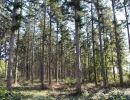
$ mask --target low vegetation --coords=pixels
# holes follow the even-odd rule
[[[81,95],[75,94],[76,90],[75,89],[75,83],[73,83],[71,79],[67,79],[69,80],[65,82],[55,83],[51,83],[54,85],[48,86],[50,85],[46,85],[46,89],[42,90],[41,90],[40,86],[40,81],[36,80],[35,80],[33,84],[32,84],[29,82],[21,82],[22,85],[20,85],[17,87],[13,87],[11,91],[6,90],[5,85],[6,84],[2,84],[2,83],[6,83],[4,81],[1,83],[0,89],[0,100],[130,100],[130,88],[126,88],[114,87],[110,86],[105,89],[101,86],[94,87],[96,86],[92,83],[84,84],[82,86],[82,90],[83,90]]]

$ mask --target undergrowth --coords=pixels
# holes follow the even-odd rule
[[[1,87],[0,92],[0,100],[130,100],[130,95],[126,94],[122,92],[117,92],[120,90],[113,90],[112,92],[112,90],[108,92],[104,92],[98,91],[97,93],[93,93],[91,96],[91,94],[87,95],[84,93],[81,95],[73,96],[69,94],[62,93],[56,94],[58,95],[53,95],[51,91],[50,90],[46,90],[48,91],[46,95],[43,94],[42,96],[42,93],[46,92],[44,91],[39,91],[39,93],[41,92],[41,95],[37,94],[38,95],[34,95],[36,91],[26,91],[28,90],[24,91],[20,91],[16,90],[8,91],[6,89],[2,89]],[[55,91],[53,92],[57,92],[59,91]]]
[[[42,90],[41,91],[39,82],[34,84],[26,85],[28,86],[23,86],[15,88],[14,88],[10,91],[6,90],[5,85],[4,87],[2,80],[0,84],[0,100],[130,100],[130,88],[124,88],[114,87],[110,87],[106,89],[103,88],[99,86],[95,88],[93,84],[88,84],[83,86],[83,91],[82,95],[72,95],[75,91],[75,85],[71,79],[68,79],[67,83],[66,84],[62,84],[56,85],[55,83],[55,88],[51,88],[44,90]]]

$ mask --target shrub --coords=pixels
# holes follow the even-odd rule
[[[124,94],[125,93],[117,93],[119,94],[114,95],[116,94],[111,94],[108,99],[109,100],[128,100]]]
[[[73,79],[71,77],[67,77],[69,78],[66,78],[67,84],[72,85],[73,83]]]

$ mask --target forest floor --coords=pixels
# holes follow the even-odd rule
[[[20,85],[17,87],[13,87],[13,89],[11,93],[5,96],[5,99],[0,99],[1,100],[130,100],[130,88],[127,87],[127,88],[114,87],[110,86],[109,87],[105,89],[100,86],[94,87],[96,86],[92,83],[89,83],[82,86],[83,93],[81,94],[83,95],[75,95],[75,84],[59,83],[55,83],[50,86],[48,85],[46,85],[46,89],[45,90],[41,90],[40,87],[40,82],[38,81],[36,81],[32,84],[27,82],[23,82],[23,83],[20,87]]]

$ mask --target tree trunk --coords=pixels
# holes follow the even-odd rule
[[[17,73],[18,69],[18,55],[19,43],[19,35],[20,29],[18,29],[17,44],[16,51],[16,61],[14,73],[14,84],[17,85],[17,79],[18,75],[17,77],[18,71]],[[20,13],[21,15],[22,13],[22,7]],[[21,23],[21,17],[19,22]],[[21,0],[21,4],[22,4],[22,0]]]
[[[107,60],[107,56],[105,54],[105,64],[106,70],[105,68],[106,74],[106,80],[108,83],[108,73]]]
[[[87,75],[86,74],[86,55],[84,55],[84,59],[83,70],[84,68],[83,75],[83,79],[84,77],[83,81],[86,82]]]
[[[110,33],[111,45],[111,55],[112,59],[111,57],[112,63],[113,74],[114,82],[116,77],[115,74],[115,69],[114,62],[113,53],[112,42],[113,44],[112,34]]]
[[[17,61],[18,59],[18,55],[16,55],[16,62],[14,72],[14,84],[17,85],[17,76],[18,70],[17,65],[18,67],[18,61]]]
[[[19,42],[19,29],[18,31],[17,41],[16,54],[16,62],[14,72],[14,84],[17,85],[17,74],[18,68],[17,70],[18,66],[18,54]]]
[[[43,29],[42,42],[42,57],[41,61],[42,59],[41,64],[41,88],[44,89],[44,44],[45,38],[46,26],[46,22],[45,24],[46,20],[45,22],[46,18],[46,0],[43,2],[45,2],[44,5],[45,3],[44,8],[44,25]]]
[[[56,42],[56,66],[55,75],[56,81],[58,84],[58,21],[57,23],[57,29]]]
[[[51,18],[52,20],[51,16],[52,18],[51,12],[50,10],[50,30],[49,43],[49,85],[51,85],[51,76],[52,78],[51,73],[51,69],[52,57],[52,52],[51,54],[52,50],[51,52],[52,47],[51,44],[52,46],[51,41],[52,32],[50,31],[52,31],[51,24]]]
[[[29,66],[29,54],[30,54],[30,51],[29,48],[30,48],[30,41],[29,41],[30,40],[30,32],[29,31],[27,31],[28,33],[27,34],[28,34],[28,43],[27,43],[27,59],[26,59],[27,61],[26,61],[26,80],[28,81],[29,80],[29,76],[30,74],[29,74],[29,68],[30,66]],[[30,27],[30,26],[29,26]],[[28,30],[29,30],[29,29]]]
[[[23,73],[23,77],[26,81],[26,72],[27,60],[27,50],[25,48],[25,55],[24,60],[23,64],[24,63]]]
[[[12,86],[12,70],[14,61],[13,60],[13,52],[14,42],[15,30],[14,31],[13,29],[10,37],[9,50],[9,59],[8,64],[7,77],[7,89],[10,90],[11,90]],[[16,17],[16,10],[17,9],[13,8],[13,13],[12,11],[13,17],[12,22],[12,26],[13,28],[16,24],[15,15]],[[14,3],[17,3],[18,1],[19,0],[15,0]]]
[[[75,33],[76,47],[76,59],[77,73],[77,93],[81,93],[83,91],[81,91],[82,77],[81,67],[80,56],[80,52],[79,39],[79,32],[78,28],[79,30],[78,24],[78,20],[77,22],[78,18],[78,10],[75,6]]]
[[[31,83],[33,83],[33,74],[34,62],[34,48],[35,38],[34,40],[35,36],[35,15],[34,18],[34,30],[33,35],[32,48],[32,58],[31,71]]]
[[[14,39],[14,33],[13,31],[10,38],[10,42],[9,53],[9,59],[8,64],[7,77],[7,88],[9,91],[12,87],[12,73],[13,61],[14,63],[13,58],[13,53]]]
[[[101,69],[103,80],[103,84],[105,89],[106,88],[106,84],[107,85],[105,72],[104,63],[103,50],[102,46],[103,48],[102,43],[102,34],[101,27],[100,22],[101,24],[100,20],[101,16],[100,18],[99,5],[99,0],[97,0],[97,7],[98,19],[99,33],[100,49],[100,53],[101,65]]]
[[[60,47],[61,51],[61,55],[60,53],[61,58],[61,62],[60,60],[61,66],[61,70],[60,74],[61,80],[62,82],[63,76],[63,61],[62,63],[63,59],[62,60],[63,56],[63,43],[61,41],[61,49]]]
[[[114,62],[113,57],[113,52],[112,55],[112,62],[113,72],[114,82],[116,77],[115,74],[115,67],[113,63]]]
[[[66,75],[66,68],[65,63],[66,65],[66,60],[64,58],[64,64],[63,71],[64,69],[63,74],[64,74],[63,78],[65,81]]]
[[[95,43],[94,36],[93,23],[93,8],[92,4],[93,6],[93,2],[92,0],[91,6],[91,10],[92,22],[92,37],[93,49],[93,57],[94,69],[94,78],[95,84],[97,87],[97,70],[96,66],[95,53]]]
[[[119,38],[119,34],[117,32],[117,28],[116,19],[115,10],[114,5],[115,7],[115,2],[116,1],[112,0],[112,8],[113,12],[114,26],[114,30],[116,42],[116,46],[117,58],[117,62],[119,70],[120,80],[120,86],[123,86],[123,75],[121,61],[120,51]]]

